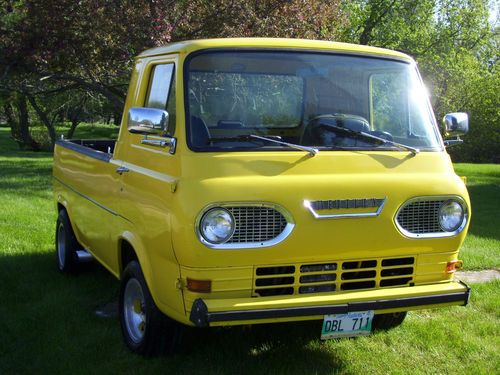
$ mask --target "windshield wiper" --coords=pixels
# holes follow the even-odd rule
[[[328,124],[327,126],[345,134],[352,135],[360,139],[368,141],[379,144],[390,145],[402,149],[409,151],[414,155],[418,154],[421,151],[417,148],[416,148],[395,142],[367,133],[361,131],[357,131],[347,128],[332,124]]]
[[[308,152],[311,156],[315,156],[319,151],[318,149],[311,147],[299,145],[291,143],[285,142],[272,138],[264,137],[252,134],[247,137],[251,138],[258,139],[278,144],[286,146],[292,148]]]
[[[241,135],[232,137],[211,138],[210,141],[220,141],[243,140],[260,140],[278,144],[299,150],[307,152],[312,156],[315,156],[320,151],[316,148],[299,145],[287,142],[281,141],[279,136],[273,136],[265,137],[257,135],[252,134],[248,135]]]

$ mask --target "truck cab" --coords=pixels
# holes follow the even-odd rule
[[[142,52],[135,61],[119,135],[116,141],[60,140],[55,147],[54,190],[59,216],[55,235],[59,270],[72,272],[88,253],[120,280],[120,317],[125,343],[138,354],[151,354],[175,348],[183,325],[202,327],[323,319],[322,338],[368,334],[373,328],[390,328],[400,324],[409,310],[467,304],[470,288],[452,277],[461,264],[457,254],[467,232],[471,214],[470,200],[463,180],[455,174],[414,60],[407,55],[390,50],[338,43],[302,40],[242,39],[201,40],[176,43]],[[468,126],[467,115],[454,112],[446,117],[446,131],[450,134],[464,133]]]

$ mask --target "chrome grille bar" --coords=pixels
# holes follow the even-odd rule
[[[294,264],[275,266],[256,267],[254,275],[254,296],[261,297],[279,295],[322,293],[352,290],[358,290],[411,285],[415,270],[415,258],[413,257],[353,260],[313,264]]]

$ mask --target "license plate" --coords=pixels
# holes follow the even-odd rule
[[[374,314],[373,310],[368,311],[356,312],[351,312],[344,314],[325,315],[322,328],[321,337],[322,340],[340,337],[349,337],[367,335],[371,334],[372,322]]]

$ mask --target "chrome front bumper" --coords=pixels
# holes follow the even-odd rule
[[[442,305],[467,305],[470,295],[470,287],[461,281],[444,284],[440,291],[435,285],[395,288],[367,292],[346,293],[332,296],[316,297],[286,298],[278,300],[269,298],[258,298],[239,300],[230,300],[226,303],[223,301],[198,298],[194,302],[190,314],[190,320],[196,327],[206,327],[212,324],[218,325],[225,322],[236,325],[245,322],[283,321],[290,318],[301,318],[345,313],[359,311],[373,310],[377,313],[382,313],[387,310],[396,311],[404,311],[427,308]],[[353,297],[354,301],[349,301],[349,297]],[[277,307],[281,304],[287,306]]]

